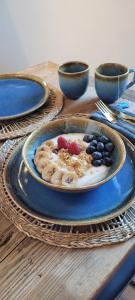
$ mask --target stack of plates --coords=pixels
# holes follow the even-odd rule
[[[135,162],[134,149],[131,143],[127,141],[127,139],[123,138],[126,149],[126,158],[123,166],[117,174],[112,179],[95,189],[89,191],[76,194],[56,191],[51,189],[37,181],[29,172],[24,164],[22,157],[22,149],[24,141],[20,143],[13,151],[4,171],[4,181],[8,193],[19,207],[20,207],[26,212],[35,218],[48,222],[56,224],[69,225],[84,225],[100,223],[112,219],[127,210],[134,202],[135,186]]]

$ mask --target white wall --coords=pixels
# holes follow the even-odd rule
[[[121,62],[131,67],[135,67],[135,0],[4,0],[0,2],[0,72],[14,72],[43,61],[50,60],[60,63],[68,60],[79,59],[88,62],[93,69],[102,62],[111,61]]]

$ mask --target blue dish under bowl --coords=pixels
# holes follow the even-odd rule
[[[49,188],[65,192],[82,192],[90,190],[96,188],[109,180],[119,171],[123,164],[125,160],[126,153],[124,144],[120,136],[113,130],[109,127],[99,122],[92,120],[84,118],[79,118],[74,117],[70,118],[65,118],[58,120],[53,121],[35,131],[29,136],[25,142],[24,147],[23,145],[22,155],[24,162],[30,173],[37,181],[43,184]],[[104,134],[110,138],[115,145],[115,149],[113,153],[114,159],[114,163],[110,168],[107,175],[104,179],[94,183],[79,187],[67,187],[59,185],[55,185],[46,181],[42,179],[40,175],[36,169],[33,159],[34,159],[35,152],[40,145],[45,141],[53,138],[59,135],[65,134],[66,133],[80,133],[89,134],[93,133]]]

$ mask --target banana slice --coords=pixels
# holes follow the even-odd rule
[[[48,163],[46,167],[42,170],[42,178],[47,181],[51,181],[52,174],[53,175],[56,171],[57,169],[58,171],[58,168],[56,164],[56,163],[49,161],[48,162]]]
[[[51,151],[54,147],[54,142],[50,140],[48,140],[44,142],[38,147],[37,152],[42,151],[40,152],[45,152],[43,151],[47,152],[51,152],[50,149]]]
[[[78,177],[75,172],[66,172],[62,177],[62,185],[67,186],[73,186],[74,185],[75,186],[77,182]]]
[[[52,140],[48,140],[43,144],[45,145],[51,149],[55,148],[54,147],[54,142]]]
[[[37,151],[50,151],[50,148],[44,143],[42,143],[38,149]]]
[[[62,180],[63,172],[59,169],[57,170],[56,171],[52,176],[51,179],[51,183],[56,185],[60,185]]]
[[[43,157],[39,160],[38,161],[36,164],[36,167],[39,173],[43,173],[42,172],[47,165],[48,165],[49,161],[49,160]]]
[[[43,151],[39,151],[39,149],[36,153],[35,157],[34,158],[34,162],[36,166],[40,160],[44,158],[46,160],[53,158],[52,157],[52,156],[51,152]]]

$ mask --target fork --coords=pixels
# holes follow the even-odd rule
[[[106,118],[106,119],[112,123],[115,123],[113,124],[117,123],[118,118],[119,119],[123,120],[128,123],[133,125],[133,120],[132,123],[129,119],[123,118],[118,116],[118,113],[116,113],[112,111],[105,105],[103,101],[99,100],[96,104],[97,107],[102,113]]]

